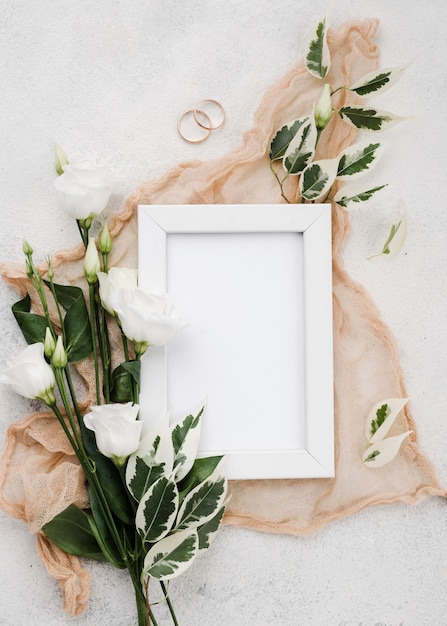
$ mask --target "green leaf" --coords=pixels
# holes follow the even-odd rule
[[[97,475],[110,508],[115,515],[125,524],[133,524],[134,514],[127,492],[122,482],[119,471],[112,461],[98,451],[94,432],[86,428],[81,419],[81,433],[84,446],[88,456],[94,464],[95,471]]]
[[[122,363],[113,371],[111,379],[110,397],[113,402],[125,403],[133,400],[133,389],[132,380],[139,385],[140,381],[140,361],[127,361]]]
[[[352,179],[370,169],[377,161],[381,152],[381,148],[380,143],[361,142],[363,143],[357,143],[343,151],[340,155],[337,174],[337,179],[341,180]]]
[[[179,510],[176,528],[181,529],[192,528],[202,525],[214,517],[218,511],[223,505],[227,489],[227,481],[222,471],[222,464],[219,464],[212,475],[185,496]]]
[[[344,187],[338,191],[334,197],[334,201],[340,206],[346,208],[352,203],[357,203],[364,202],[370,199],[374,194],[382,189],[387,186],[386,184],[384,185],[378,186],[368,190],[357,191],[352,187]]]
[[[305,67],[310,74],[323,80],[326,76],[330,66],[330,54],[327,44],[326,21],[324,19],[318,23],[315,31],[313,31],[308,39],[307,46],[308,50],[305,56]]]
[[[95,536],[97,541],[101,548],[102,552],[106,555],[108,560],[116,567],[122,569],[126,567],[123,557],[120,553],[110,528],[107,522],[107,518],[102,506],[99,498],[94,489],[89,486],[88,489],[89,499],[93,516],[93,520],[91,520],[90,525],[91,530]],[[117,519],[114,520],[121,537],[123,533],[123,528]]]
[[[201,417],[205,408],[202,408],[196,416],[188,415],[185,419],[180,421],[173,425],[171,433],[174,452],[174,462],[175,478],[177,482],[184,478],[193,465],[197,453],[200,437],[201,427]]]
[[[74,363],[80,361],[90,355],[93,349],[89,316],[83,292],[81,288],[75,286],[65,285],[52,284],[59,304],[65,309],[66,313],[64,320],[64,329],[66,340],[68,361]],[[50,286],[49,281],[44,281],[47,286]]]
[[[143,571],[143,576],[151,576],[156,579],[161,580],[169,580],[183,573],[192,563],[198,552],[198,537],[196,529],[188,529],[183,531],[177,532],[162,539],[151,548],[145,557]]]
[[[225,507],[222,507],[217,513],[214,517],[204,524],[198,527],[197,530],[199,541],[198,549],[201,551],[208,549],[212,541],[217,533],[222,521],[225,511]]]
[[[374,406],[367,417],[365,433],[367,440],[372,444],[385,438],[392,426],[398,415],[408,401],[408,398],[388,398],[390,399],[383,400]]]
[[[338,159],[326,159],[324,160],[316,161],[308,165],[303,172],[301,177],[299,186],[302,199],[314,201],[320,199],[328,194],[336,177],[338,164]]]
[[[283,157],[290,143],[306,120],[308,120],[308,117],[304,117],[295,120],[281,127],[276,133],[271,142],[269,156],[271,161],[279,159]]]
[[[65,552],[72,555],[90,558],[99,561],[107,561],[109,560],[101,550],[99,545],[91,529],[90,521],[91,517],[85,512],[73,504],[71,504],[63,511],[42,527],[43,532],[53,543]]]
[[[27,293],[24,298],[13,304],[11,308],[13,314],[28,344],[44,342],[47,326],[47,322],[45,318],[39,315],[30,312],[31,308],[31,301],[30,297]]]
[[[378,70],[371,72],[364,76],[349,87],[349,90],[354,92],[359,96],[363,97],[380,90],[382,93],[393,86],[399,80],[406,69],[406,67],[399,68],[394,68]]]
[[[185,495],[191,491],[212,475],[215,470],[224,457],[222,456],[214,456],[212,457],[205,457],[196,459],[188,475],[180,482],[178,484],[180,495],[180,501],[182,501]]]
[[[362,107],[352,105],[350,106],[342,107],[338,112],[343,120],[351,126],[360,129],[376,132],[389,128],[404,119],[388,112],[373,108],[366,109]]]
[[[384,439],[383,441],[376,442],[366,450],[363,456],[363,463],[367,464],[367,467],[374,468],[378,468],[382,467],[393,460],[396,456],[404,439],[410,435],[413,432],[411,430],[402,434]]]
[[[314,157],[317,138],[317,129],[313,118],[305,117],[297,133],[289,145],[285,153],[283,160],[283,168],[291,175],[296,175],[303,171],[308,164]]]
[[[176,483],[168,478],[164,476],[155,482],[145,494],[141,500],[137,511],[135,521],[137,529],[144,543],[153,543],[163,538],[172,528],[178,509],[178,504],[179,498]]]
[[[127,479],[129,489],[135,499],[140,502],[143,496],[154,483],[165,474],[164,464],[148,464],[140,457],[136,456],[132,465],[134,469],[133,474],[129,474],[128,480],[126,472],[126,481]]]

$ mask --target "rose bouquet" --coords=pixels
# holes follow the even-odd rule
[[[85,247],[84,267],[85,287],[57,284],[50,258],[44,272],[35,266],[32,247],[24,241],[23,249],[30,286],[36,292],[41,311],[33,312],[29,294],[13,305],[12,310],[28,345],[10,364],[0,379],[23,397],[39,399],[50,408],[69,441],[84,473],[88,491],[89,509],[83,509],[72,503],[43,526],[42,530],[53,543],[68,554],[104,561],[129,572],[135,591],[138,625],[158,624],[149,600],[149,579],[159,580],[174,624],[178,623],[165,583],[185,571],[199,553],[207,549],[223,518],[227,486],[222,457],[196,458],[203,409],[170,425],[169,415],[162,416],[158,424],[144,425],[139,418],[139,384],[141,360],[150,347],[167,343],[184,324],[174,314],[167,294],[146,292],[138,287],[136,270],[109,266],[108,259],[113,243],[105,223],[96,241],[92,234],[95,217],[104,209],[112,192],[111,176],[102,168],[70,165],[58,147],[56,162],[57,180],[54,184],[68,212],[75,218]],[[94,371],[96,403],[86,410],[78,399],[72,371],[74,365],[87,359]],[[116,325],[122,346],[123,361],[112,367],[111,324]]]

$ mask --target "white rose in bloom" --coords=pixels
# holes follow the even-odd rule
[[[124,404],[108,404],[90,407],[90,412],[84,416],[84,425],[95,433],[97,446],[100,452],[105,456],[113,460],[116,465],[123,466],[129,455],[136,451],[139,445],[143,423],[137,420],[139,409],[139,405],[130,403]]]
[[[61,200],[69,215],[78,220],[86,219],[90,216],[95,216],[102,212],[106,205],[113,191],[114,182],[111,175],[105,167],[89,165],[75,165],[69,164],[64,166],[64,173],[55,180],[54,185],[59,194]]]
[[[162,345],[168,342],[171,338],[185,323],[173,316],[167,294],[154,294],[139,288],[132,289],[118,289],[111,294],[111,305],[118,317],[124,333],[134,344],[137,354],[143,354],[150,345]]]
[[[114,311],[111,304],[111,297],[114,291],[118,289],[131,289],[137,287],[137,270],[133,269],[118,267],[114,267],[109,270],[109,273],[99,272],[97,274],[99,281],[99,293],[102,305],[111,315],[114,315]]]
[[[29,345],[22,351],[9,363],[9,367],[0,375],[0,382],[7,384],[17,393],[28,398],[35,398],[43,400],[45,403],[51,405],[56,401],[53,392],[55,384],[55,378],[52,369],[45,360],[44,355],[44,344],[39,342]]]

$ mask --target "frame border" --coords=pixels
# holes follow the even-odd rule
[[[258,205],[142,205],[138,207],[138,260],[139,287],[166,292],[167,238],[169,234],[220,233],[301,233],[303,238],[304,359],[305,417],[305,448],[287,450],[229,451],[228,477],[239,479],[334,477],[333,346],[332,321],[332,269],[331,206],[326,204],[298,205],[262,204]],[[167,348],[163,347],[164,366],[158,377],[160,394],[158,411],[167,411]],[[146,368],[144,357],[142,363],[142,382]]]

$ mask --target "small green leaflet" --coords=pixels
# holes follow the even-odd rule
[[[317,200],[328,194],[336,177],[338,164],[338,159],[326,159],[324,160],[316,161],[308,165],[303,172],[300,181],[300,193],[303,199],[313,201]]]
[[[372,444],[365,452],[362,459],[363,463],[367,465],[367,467],[374,468],[378,468],[382,467],[393,460],[398,453],[401,445],[405,438],[409,436],[412,432],[411,430],[396,436],[389,437],[381,441]]]
[[[352,179],[370,169],[376,163],[381,152],[381,148],[380,143],[359,142],[343,151],[340,155],[337,174],[337,179],[344,180]]]
[[[330,67],[330,54],[327,44],[326,21],[324,19],[318,23],[315,32],[314,30],[308,38],[307,45],[308,50],[305,56],[305,65],[306,69],[311,75],[321,79],[325,78]]]
[[[374,461],[380,454],[380,452],[379,450],[375,450],[371,452],[364,460],[365,463],[368,462]]]
[[[162,477],[156,481],[146,493],[141,500],[136,513],[135,523],[144,543],[153,543],[163,538],[171,529],[176,517],[178,506],[178,491],[175,482],[166,477]]]
[[[200,439],[201,425],[201,419],[204,409],[203,407],[196,416],[189,415],[184,419],[174,424],[171,430],[171,434],[174,452],[174,462],[175,478],[177,482],[184,478],[193,466],[197,452]]]
[[[402,213],[400,220],[391,226],[389,234],[381,251],[377,254],[371,255],[369,259],[379,256],[385,255],[386,256],[395,256],[402,248],[405,242],[407,234],[407,222],[405,213]]]
[[[384,422],[387,416],[390,414],[391,410],[387,403],[385,403],[377,409],[376,414],[376,419],[371,421],[370,436],[374,435],[378,429]]]
[[[304,121],[295,136],[290,143],[285,153],[283,160],[283,168],[291,175],[296,175],[303,171],[308,164],[314,157],[317,138],[317,130],[314,118],[303,118]]]
[[[205,550],[209,548],[211,542],[214,538],[219,528],[225,512],[225,507],[222,507],[214,517],[210,520],[197,528],[199,543],[198,547],[199,551]]]
[[[285,125],[277,131],[271,142],[269,156],[271,161],[279,159],[283,157],[290,143],[297,133],[299,129],[309,118],[307,117],[302,117]]]
[[[405,66],[400,68],[394,68],[378,70],[371,72],[364,76],[349,87],[349,90],[354,92],[359,96],[363,97],[372,93],[380,90],[382,93],[393,86],[401,77],[406,68]]]
[[[196,529],[188,529],[183,531],[177,532],[162,539],[153,546],[147,554],[144,561],[143,576],[147,577],[151,576],[156,579],[161,580],[169,580],[181,574],[190,566],[197,554],[199,541]]]
[[[352,105],[350,106],[342,107],[338,112],[343,120],[351,126],[360,129],[376,132],[389,128],[403,119],[388,112],[372,108],[366,109],[359,106]]]
[[[374,194],[382,189],[387,186],[386,184],[384,185],[378,186],[368,190],[362,191],[355,191],[354,188],[348,187],[340,189],[334,197],[334,201],[340,206],[347,209],[349,204],[353,203],[357,203],[364,202],[370,199]]]

